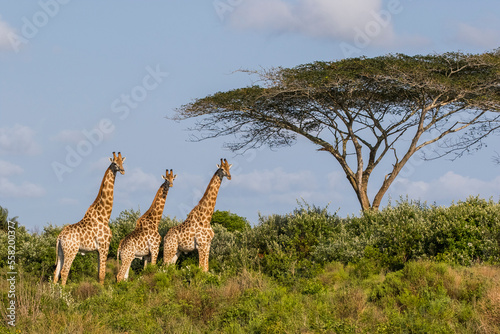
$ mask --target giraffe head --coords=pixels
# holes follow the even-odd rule
[[[173,182],[175,179],[177,175],[176,174],[174,175],[172,170],[171,168],[169,172],[167,168],[166,173],[166,174],[164,177],[162,174],[162,178],[166,181],[162,185],[168,189],[168,188],[173,186]]]
[[[111,167],[114,173],[119,172],[123,175],[125,172],[124,168],[123,167],[123,162],[124,162],[126,158],[121,156],[121,152],[118,152],[118,156],[117,157],[114,151],[113,154],[113,158],[109,158],[111,162]]]
[[[219,171],[222,175],[222,177],[226,176],[228,180],[231,180],[230,168],[232,167],[232,164],[228,164],[227,160],[225,159],[221,159],[221,165],[217,164],[217,168],[219,168]]]

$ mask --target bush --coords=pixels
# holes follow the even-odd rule
[[[247,228],[243,233],[239,231],[231,232],[224,227],[218,224],[213,224],[214,235],[215,234],[211,244],[210,253],[210,269],[216,272],[235,273],[239,272],[243,269],[247,269],[252,267],[253,260],[257,255],[256,250],[248,247],[248,235],[251,230]]]
[[[222,211],[216,210],[212,216],[211,223],[213,227],[216,224],[220,225],[227,229],[227,231],[232,232],[238,231],[242,232],[251,228],[249,223],[246,218],[237,215],[228,211]]]
[[[428,241],[429,247],[428,252],[434,256],[439,260],[464,265],[470,265],[476,262],[483,262],[498,263],[500,259],[500,204],[475,197],[471,197],[464,202],[459,202],[447,208],[441,207],[433,210],[429,218],[431,224],[431,228],[434,232]]]
[[[500,264],[500,203],[472,197],[447,207],[430,206],[417,202],[402,200],[394,205],[389,205],[379,212],[367,212],[358,217],[341,218],[328,212],[327,208],[318,208],[304,203],[291,214],[260,217],[258,225],[251,229],[245,219],[226,211],[219,212],[214,217],[223,223],[213,223],[215,236],[212,242],[210,257],[211,272],[230,274],[246,270],[258,270],[291,287],[298,280],[311,277],[328,263],[335,262],[357,264],[359,278],[365,278],[381,270],[399,271],[410,260],[436,260],[452,264],[467,265],[484,262],[492,264]],[[21,259],[25,270],[48,279],[52,274],[55,267],[55,243],[61,228],[47,225],[41,233],[30,233],[20,224],[16,231],[16,242],[17,260]],[[140,215],[140,211],[126,210],[110,222],[113,235],[108,256],[115,259],[119,242],[135,228],[135,224]],[[77,255],[70,271],[70,281],[77,281],[97,277],[97,255],[89,252],[86,256]],[[163,237],[171,227],[181,223],[174,218],[164,217],[159,224],[159,233]],[[187,255],[182,255],[178,262],[178,267],[198,263],[198,252],[192,252]],[[0,267],[6,266],[7,247],[0,247]],[[132,267],[136,274],[141,273],[143,266],[142,261],[134,260]],[[0,243],[7,245],[7,233],[0,229]],[[162,264],[163,242],[160,247],[158,263]]]
[[[139,274],[130,275],[135,279],[117,284],[108,275],[104,287],[97,284],[97,263],[95,255],[77,256],[70,272],[70,280],[65,288],[48,282],[54,267],[56,238],[62,228],[49,225],[40,233],[29,233],[20,225],[16,232],[19,267],[16,295],[19,319],[16,328],[23,332],[36,332],[43,328],[46,333],[73,332],[117,333],[134,332],[201,333],[214,332],[246,333],[250,332],[421,333],[499,333],[500,305],[500,270],[498,266],[479,265],[475,262],[499,263],[499,230],[500,204],[490,201],[472,198],[444,208],[404,200],[379,212],[368,212],[359,217],[340,218],[324,209],[303,205],[290,214],[261,217],[258,226],[231,231],[219,224],[213,224],[215,236],[212,242],[209,274],[199,269],[196,252],[180,260],[179,266],[149,266],[143,272],[141,262],[135,261]],[[114,247],[134,226],[139,213],[132,210],[123,212],[111,224],[114,235]],[[7,276],[8,269],[3,262],[0,272],[0,314],[5,320],[8,285]],[[160,236],[179,222],[168,217],[162,219],[159,226]],[[0,247],[0,260],[5,262],[6,248]],[[6,233],[0,230],[0,242],[6,245]],[[110,270],[115,260],[109,260]],[[0,330],[4,333],[5,321]]]
[[[263,272],[284,282],[291,284],[295,277],[307,277],[313,273],[317,264],[313,255],[320,243],[331,239],[336,232],[339,221],[336,215],[329,214],[326,208],[322,209],[303,204],[291,214],[283,216],[277,215],[266,217],[261,217],[258,225],[252,229],[248,236],[248,248],[257,250],[258,254],[256,260],[258,266],[262,268]]]
[[[362,216],[343,219],[331,235],[330,240],[323,239],[311,256],[318,262],[340,261],[344,263],[357,262],[364,258],[372,259],[388,269],[395,270],[402,268],[408,260],[433,259],[463,265],[470,265],[477,262],[500,263],[500,204],[476,198],[470,198],[463,202],[459,202],[448,207],[428,206],[419,202],[401,201],[395,206],[390,205],[379,212],[365,212]]]

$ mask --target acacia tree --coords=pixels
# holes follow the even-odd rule
[[[201,133],[196,140],[232,135],[237,140],[224,144],[233,151],[240,151],[265,145],[272,148],[292,145],[298,136],[306,138],[316,145],[320,151],[328,152],[338,162],[355,192],[363,210],[378,209],[384,195],[404,166],[414,154],[423,148],[434,143],[440,148],[432,158],[436,158],[452,153],[459,155],[481,146],[485,137],[499,129],[500,125],[500,50],[473,55],[456,52],[423,56],[389,55],[372,58],[354,58],[329,62],[316,62],[291,68],[276,68],[258,71],[245,71],[259,76],[259,85],[214,94],[194,101],[177,109],[174,120],[197,118],[196,125],[190,130],[197,130]],[[392,171],[387,174],[374,198],[370,200],[367,191],[371,173],[384,160],[392,161]]]

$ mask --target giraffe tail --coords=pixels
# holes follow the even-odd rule
[[[56,266],[54,274],[54,278],[53,282],[56,283],[58,282],[60,275],[60,274],[64,259],[64,255],[61,244],[61,239],[57,237],[56,246]]]
[[[60,240],[58,237],[56,244],[56,261],[55,265],[57,266],[57,265],[59,261],[59,250]]]
[[[117,249],[117,261],[118,271],[120,268],[119,269],[120,265],[120,252],[121,246],[123,239],[122,242],[121,240]]]

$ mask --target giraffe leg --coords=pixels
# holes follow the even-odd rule
[[[156,263],[159,251],[159,244],[150,247],[150,254],[151,264],[155,265]]]
[[[128,279],[128,273],[132,262],[134,258],[135,257],[126,256],[122,255],[122,264],[120,268],[119,272],[117,276],[117,282]]]
[[[98,271],[98,276],[100,279],[101,265],[100,267],[101,260],[100,262],[101,255],[99,251],[97,251],[97,257],[98,269],[97,267]]]
[[[179,251],[176,249],[172,249],[168,250],[164,250],[164,256],[163,263],[166,264],[175,264],[177,260],[179,255],[180,255],[180,251]]]
[[[98,271],[99,283],[103,286],[106,272],[106,262],[109,248],[109,244],[108,247],[104,247],[98,250],[98,263],[99,261]]]
[[[180,253],[178,250],[178,244],[177,239],[175,235],[172,235],[167,232],[167,234],[164,239],[164,251],[163,264],[175,264]],[[169,232],[171,231],[170,229]]]
[[[78,252],[78,247],[76,244],[73,248],[67,247],[63,247],[62,250],[64,254],[63,259],[64,257],[64,263],[63,261],[61,272],[60,270],[61,281],[61,285],[65,287],[67,280],[70,268]]]
[[[126,271],[125,274],[124,279],[127,280],[128,280],[129,274],[130,266],[129,266]]]
[[[198,244],[199,261],[199,265],[202,269],[204,272],[208,272],[209,266],[209,257],[210,247],[210,243],[207,244],[199,245]]]

